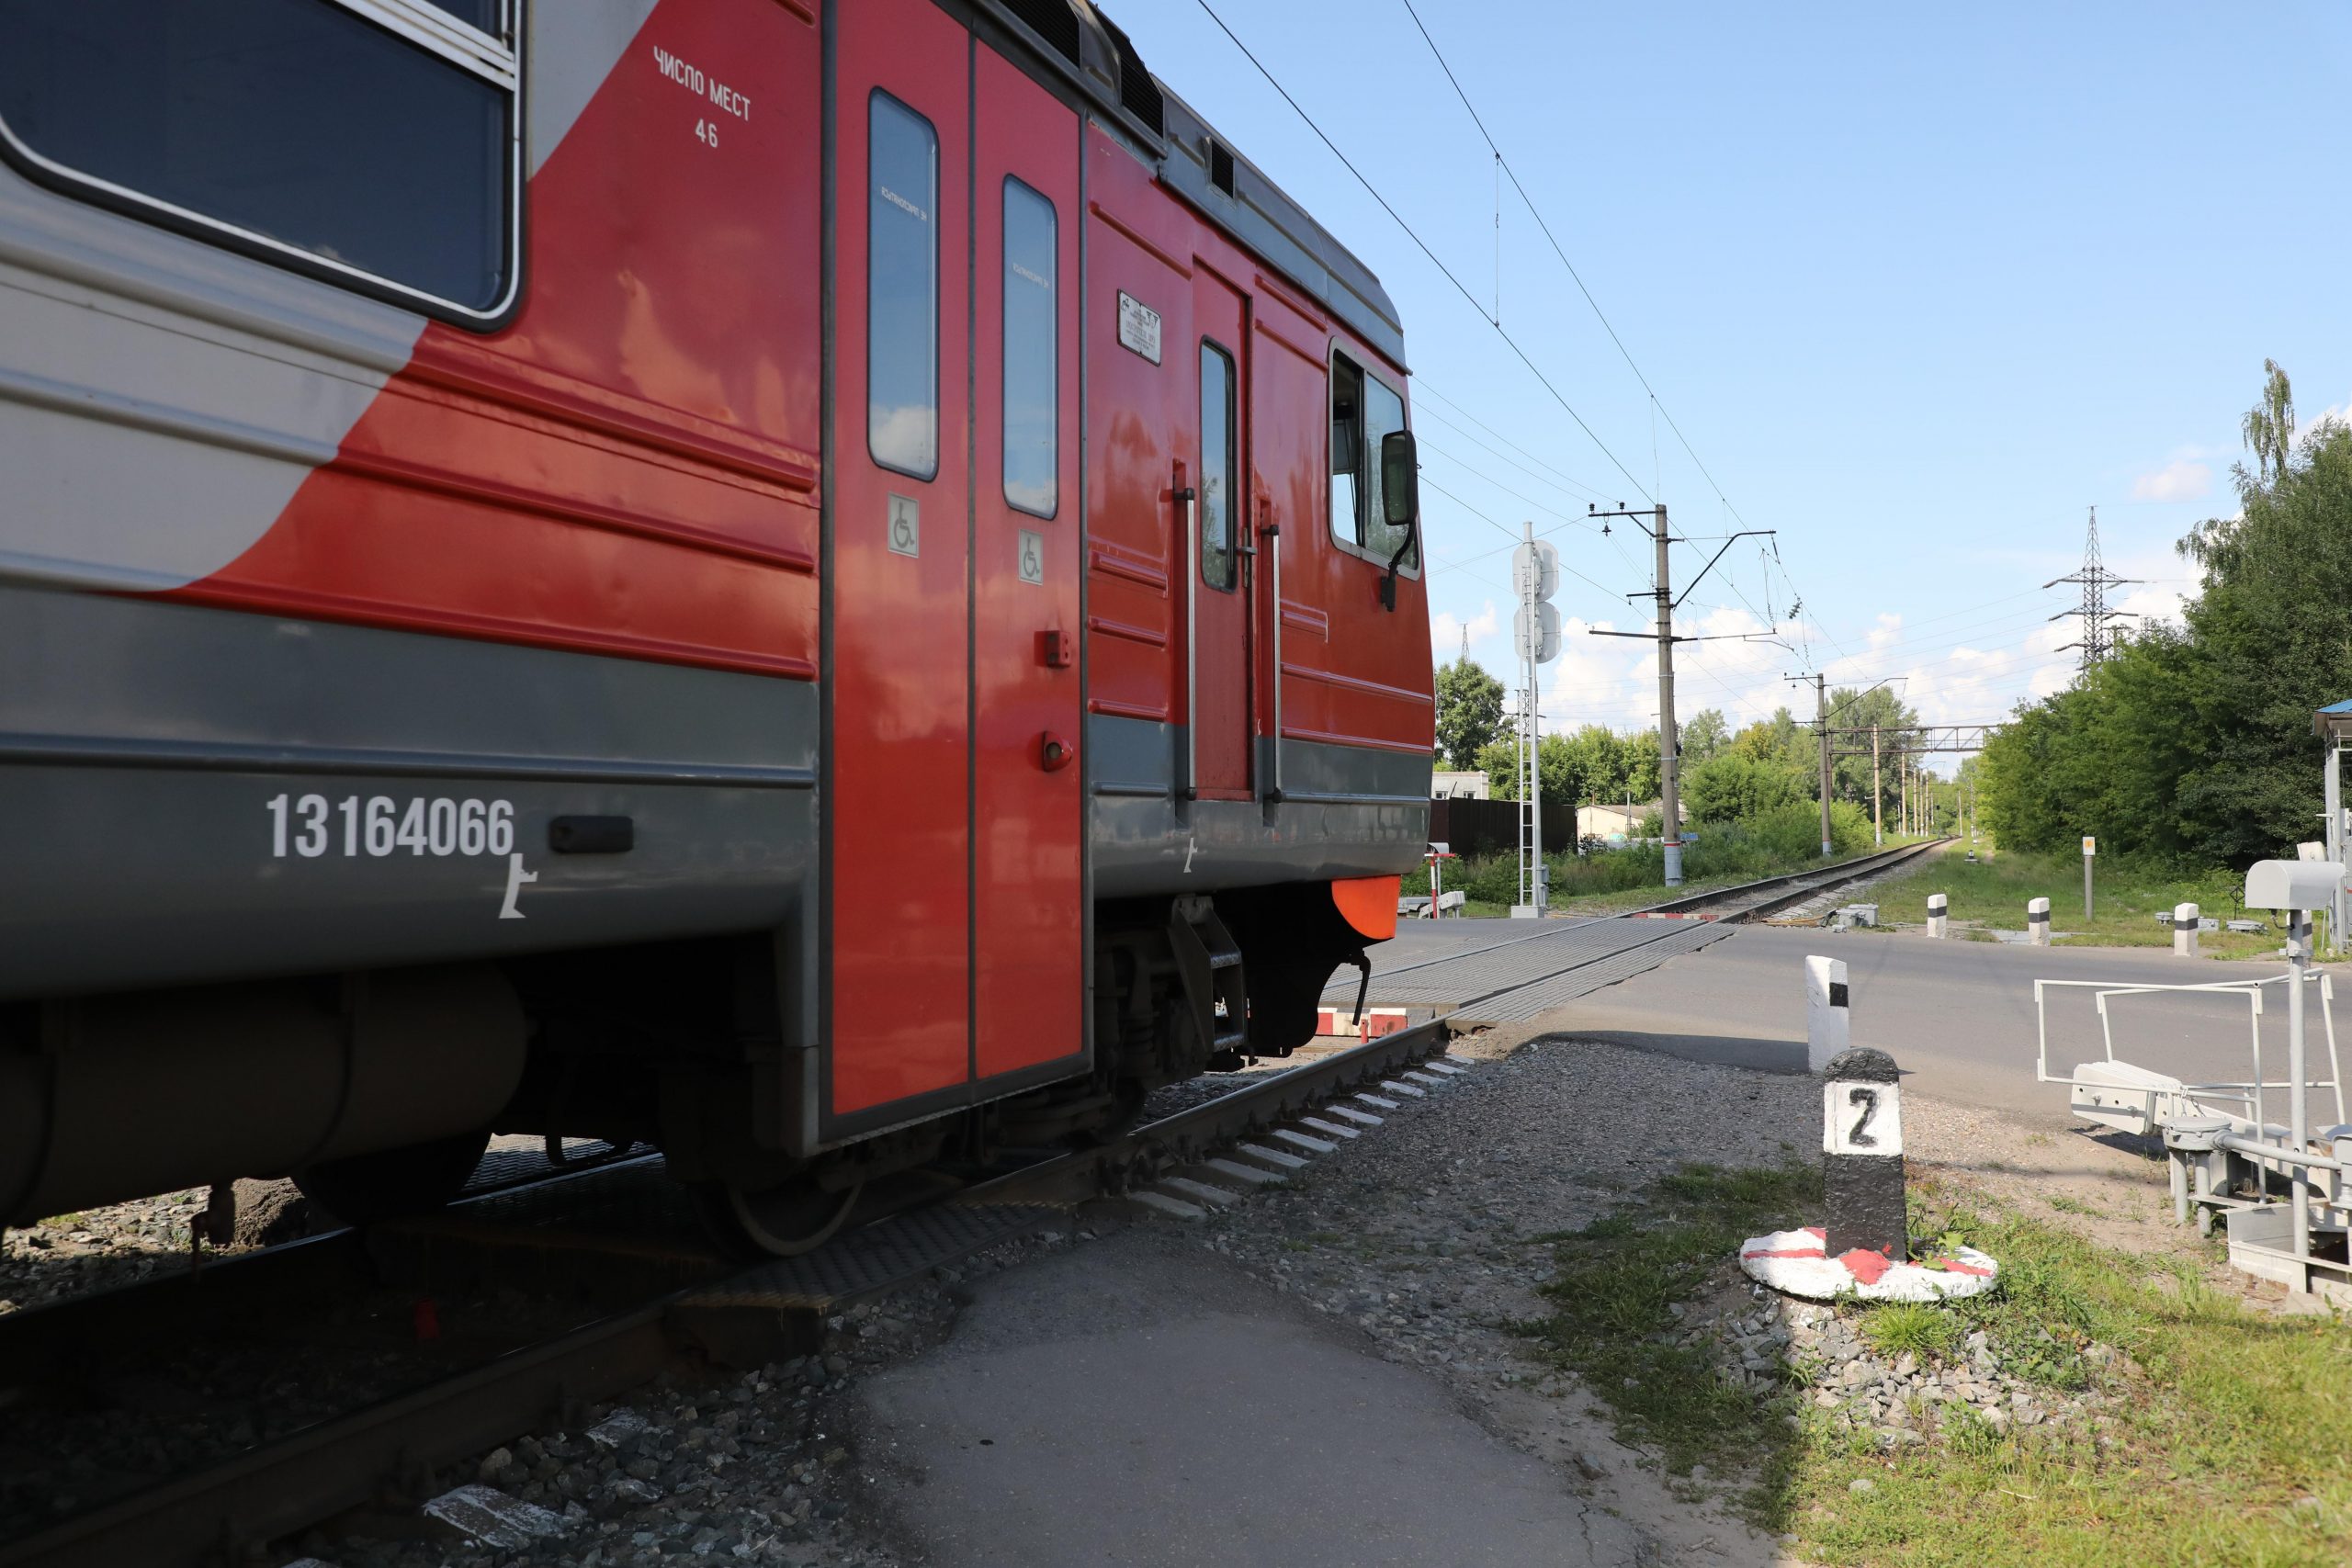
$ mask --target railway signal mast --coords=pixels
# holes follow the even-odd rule
[[[1533,538],[1533,525],[1525,523],[1525,539],[1513,555],[1513,581],[1520,603],[1514,617],[1514,641],[1523,674],[1518,710],[1518,792],[1520,799],[1520,857],[1519,898],[1511,912],[1514,918],[1542,918],[1548,900],[1548,870],[1543,859],[1541,816],[1539,668],[1555,660],[1560,650],[1560,616],[1551,599],[1559,586],[1559,557],[1555,546]]]

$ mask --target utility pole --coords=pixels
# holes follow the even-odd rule
[[[1667,508],[1661,502],[1655,509],[1655,530],[1658,652],[1659,711],[1663,822],[1662,829],[1666,885],[1672,887],[1682,883],[1682,858],[1679,827],[1678,744],[1674,705],[1673,637],[1671,626],[1672,602],[1669,581],[1669,540]]]
[[[1873,773],[1873,827],[1874,845],[1883,845],[1883,798],[1880,733],[1880,726],[1874,721],[1871,727],[1871,751]]]
[[[1821,841],[1823,857],[1827,858],[1833,853],[1833,839],[1831,818],[1833,772],[1826,696],[1826,676],[1816,672],[1817,725],[1819,743]]]
[[[1816,672],[1810,680],[1816,689],[1817,727],[1819,749],[1819,783],[1818,791],[1821,829],[1821,852],[1825,859],[1833,853],[1831,817],[1832,760],[1826,694],[1826,676]],[[1784,680],[1803,684],[1804,677],[1784,676]]]
[[[1679,886],[1683,880],[1679,798],[1679,748],[1674,704],[1673,647],[1677,642],[1713,639],[1675,636],[1672,629],[1672,613],[1679,604],[1671,590],[1669,551],[1671,540],[1667,506],[1662,502],[1646,510],[1616,509],[1604,513],[1595,504],[1588,507],[1589,517],[1623,517],[1640,525],[1645,517],[1655,546],[1655,581],[1649,593],[1628,593],[1627,598],[1652,597],[1656,603],[1654,633],[1623,633],[1591,628],[1590,635],[1654,637],[1657,643],[1662,812],[1662,841],[1667,886]],[[1727,536],[1723,546],[1685,588],[1686,593],[1707,575],[1736,539],[1770,536],[1774,530],[1744,530]]]

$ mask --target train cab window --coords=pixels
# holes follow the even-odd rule
[[[1331,371],[1330,486],[1329,494],[1331,527],[1334,538],[1346,546],[1362,547],[1362,536],[1358,501],[1358,479],[1363,468],[1362,422],[1363,374],[1344,356],[1334,356]]]
[[[1330,512],[1332,536],[1345,548],[1386,565],[1401,546],[1408,546],[1399,569],[1408,570],[1418,568],[1418,543],[1409,527],[1386,525],[1381,490],[1380,454],[1384,437],[1407,426],[1404,403],[1398,393],[1341,355],[1334,355],[1331,367]]]
[[[520,60],[505,0],[0,0],[0,153],[36,180],[166,226],[473,325],[501,318],[515,295],[521,184]]]
[[[1048,198],[1017,179],[1007,178],[1003,186],[1003,266],[1002,339],[1003,372],[1003,493],[1010,506],[1049,519],[1057,507],[1057,213]]]
[[[933,479],[938,470],[939,424],[938,346],[939,336],[938,142],[933,125],[898,100],[877,90],[870,99],[867,340],[869,450],[876,464],[920,479]]]
[[[1236,376],[1233,359],[1224,351],[1204,340],[1201,347],[1202,450],[1198,502],[1200,569],[1203,581],[1212,588],[1229,591],[1236,586],[1235,490],[1238,466],[1236,446]]]

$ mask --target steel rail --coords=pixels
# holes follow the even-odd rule
[[[582,1406],[625,1393],[685,1356],[704,1352],[695,1302],[727,1293],[725,1279],[683,1288],[475,1367],[457,1376],[380,1402],[63,1520],[32,1536],[0,1545],[0,1568],[199,1568],[241,1555],[400,1488],[414,1488],[428,1472],[513,1438],[551,1416],[571,1422]],[[976,1205],[1116,1195],[1166,1169],[1193,1163],[1215,1149],[1442,1051],[1453,1032],[1441,1018],[1276,1072],[1184,1111],[1135,1128],[1103,1145],[1043,1161],[943,1196],[939,1202]],[[926,1256],[913,1274],[865,1293],[881,1294],[1003,1238],[994,1236],[965,1250]],[[773,1265],[761,1263],[735,1277],[748,1282]]]
[[[1762,892],[1767,896],[1719,917],[1726,923],[1742,923],[1818,893],[1917,857],[1954,840],[1948,837],[1879,852],[1830,866],[1807,869],[1696,894],[1625,913],[1623,918],[1664,917],[1696,912],[1710,905],[1739,900],[1743,896]],[[1787,890],[1778,895],[1768,891],[1775,888]]]

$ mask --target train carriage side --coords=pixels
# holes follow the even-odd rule
[[[962,1144],[1047,1139],[1103,1126],[1221,1053],[1289,1050],[1331,964],[1372,938],[1336,912],[1334,882],[1396,876],[1420,853],[1430,723],[1426,626],[1414,550],[1392,551],[1377,490],[1383,421],[1402,424],[1401,340],[1376,282],[1159,87],[1098,14],[1049,0],[629,0],[589,8],[491,0],[220,0],[197,19],[154,0],[0,4],[0,460],[16,485],[0,517],[0,1223],[174,1187],[290,1171],[354,1215],[437,1200],[492,1128],[658,1142],[738,1244],[789,1251],[837,1224],[867,1176]]]

